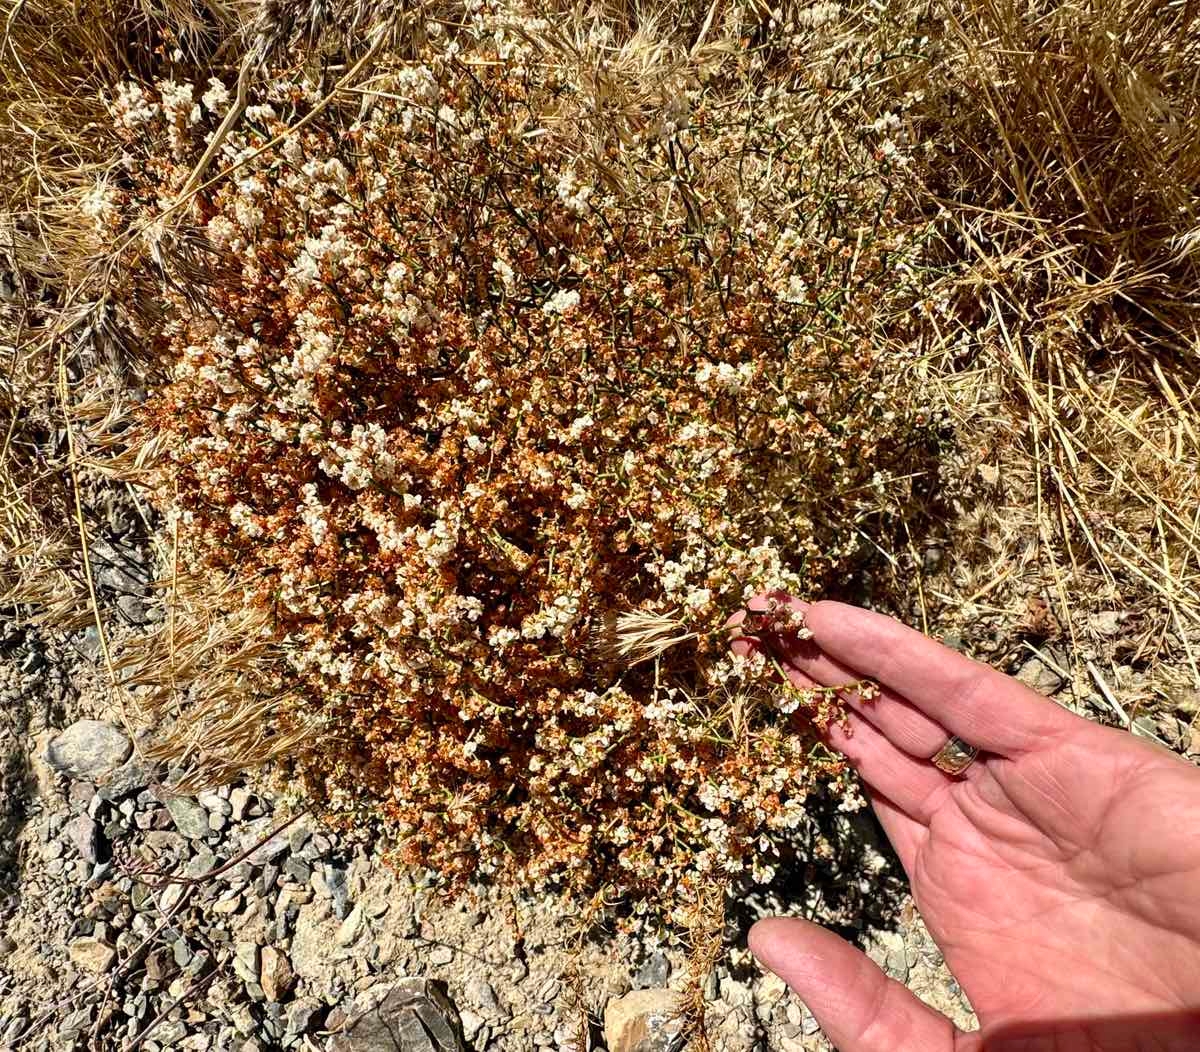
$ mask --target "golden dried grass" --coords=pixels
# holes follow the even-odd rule
[[[1196,234],[1200,213],[1200,13],[1194,5],[1125,0],[1036,4],[1005,0],[972,0],[948,5],[937,46],[942,58],[923,70],[917,128],[932,144],[920,174],[924,198],[942,209],[949,276],[938,294],[954,305],[934,339],[930,372],[955,411],[960,437],[1001,474],[1008,499],[975,480],[984,522],[989,503],[1005,508],[990,533],[990,558],[974,545],[976,581],[1012,577],[989,601],[1018,584],[1047,593],[1073,643],[1089,610],[1115,606],[1143,610],[1156,627],[1135,656],[1140,662],[1184,662],[1195,681],[1198,579],[1195,395],[1200,378],[1200,258]]]

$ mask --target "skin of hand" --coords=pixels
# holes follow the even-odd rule
[[[752,952],[802,998],[840,1052],[1049,1052],[1200,1049],[1200,771],[1165,749],[1079,717],[997,671],[964,657],[885,616],[837,603],[788,601],[802,610],[813,638],[735,639],[734,650],[766,645],[797,686],[848,684],[866,678],[879,684],[882,694],[869,702],[849,693],[847,725],[829,727],[827,740],[853,763],[911,882],[914,902],[980,1020],[980,1031],[965,1034],[834,933],[802,919],[774,918],[759,922],[748,935]],[[980,747],[980,757],[959,778],[946,775],[929,762],[952,734]]]

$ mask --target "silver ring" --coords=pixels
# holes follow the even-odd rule
[[[979,748],[953,735],[940,750],[932,757],[931,762],[939,769],[948,774],[956,776],[966,771],[979,755]]]

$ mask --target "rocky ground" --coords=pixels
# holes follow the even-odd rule
[[[287,794],[250,781],[191,797],[169,793],[170,771],[148,764],[107,706],[94,631],[67,636],[10,627],[2,637],[3,813],[0,817],[0,1048],[9,1049],[273,1050],[280,1049],[430,1052],[549,1049],[580,1052],[581,1014],[566,975],[582,975],[587,1046],[617,1052],[664,1052],[678,1048],[669,1009],[687,974],[682,951],[639,936],[599,932],[578,945],[556,902],[480,888],[454,904],[435,896],[419,873],[398,875],[384,867],[370,844],[350,842],[326,829]],[[742,934],[754,917],[769,911],[804,913],[856,939],[887,971],[958,1022],[970,1025],[971,1011],[906,896],[903,880],[867,812],[848,814],[816,812],[797,852],[806,858],[772,888],[736,904],[729,919],[730,953],[707,982],[709,1028],[718,1052],[827,1050],[808,1010],[749,958]],[[1009,645],[977,625],[977,648],[1036,688],[1095,718],[1119,723],[1140,688],[1136,672],[1116,666],[1114,685],[1070,678],[1123,629],[1115,614],[1092,631],[1097,650],[1082,661],[1053,646]],[[1200,760],[1195,694],[1135,717],[1135,729]],[[107,602],[128,621],[153,616],[137,597],[145,582],[135,554],[124,564],[114,557],[100,567]]]
[[[103,709],[94,658],[68,642],[27,630],[8,639],[4,683],[7,822],[0,964],[0,1047],[7,1049],[292,1049],[517,1050],[578,1048],[579,1018],[563,979],[573,966],[584,974],[591,1047],[632,1052],[648,1024],[657,1048],[673,1048],[666,1011],[687,970],[681,951],[630,935],[597,935],[578,949],[566,941],[560,909],[551,899],[515,899],[482,889],[451,905],[427,889],[418,874],[395,875],[365,845],[351,843],[321,827],[298,803],[261,786],[242,783],[192,797],[168,793],[169,770],[142,762],[133,742]],[[887,970],[966,1022],[970,1012],[914,913],[903,902],[893,863],[875,849],[869,818],[860,813],[812,829],[832,868],[864,865],[874,876],[832,881],[819,867],[751,904],[730,920],[733,953],[708,981],[709,1020],[718,1050],[827,1048],[811,1015],[773,978],[762,975],[737,942],[736,931],[765,909],[798,907],[860,935]]]

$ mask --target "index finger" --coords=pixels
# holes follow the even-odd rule
[[[1046,743],[1046,739],[1072,729],[1077,718],[1008,676],[968,658],[883,615],[836,602],[821,601],[806,608],[805,623],[813,634],[813,642],[827,655],[896,692],[955,735],[989,752],[1003,755],[1024,752]],[[816,654],[806,657],[802,646],[789,656],[796,667],[806,672],[816,663]]]

